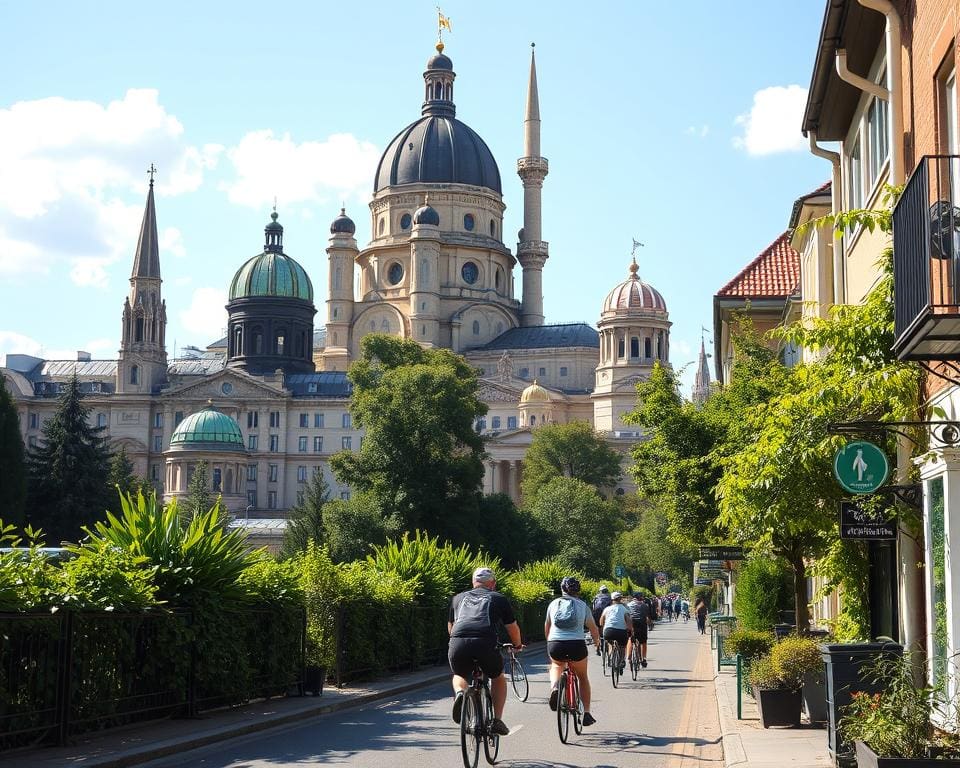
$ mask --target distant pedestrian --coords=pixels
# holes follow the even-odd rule
[[[708,609],[706,603],[702,597],[698,597],[695,603],[694,610],[696,617],[697,626],[698,630],[701,635],[705,635],[705,626]]]

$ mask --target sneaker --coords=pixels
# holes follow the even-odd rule
[[[454,722],[459,724],[461,720],[462,711],[464,699],[464,695],[463,692],[458,692],[455,697],[452,712],[452,718]]]
[[[552,711],[556,711],[558,706],[558,702],[559,694],[558,688],[552,688],[550,693],[549,700],[549,706]]]
[[[490,724],[490,731],[498,736],[505,736],[509,735],[510,731],[503,721],[495,717]]]
[[[647,666],[647,661],[646,659],[642,659],[641,662],[641,666],[644,668],[648,667]]]
[[[596,723],[596,719],[587,711],[583,716],[582,722],[583,726],[590,726]]]

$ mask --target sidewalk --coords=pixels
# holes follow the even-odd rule
[[[197,719],[171,719],[155,721],[77,737],[72,745],[65,747],[42,747],[0,755],[0,768],[58,768],[82,766],[86,768],[122,768],[258,731],[337,711],[360,704],[390,697],[414,689],[450,679],[450,671],[444,664],[431,667],[339,690],[334,687],[326,687],[321,696],[289,697],[256,702],[242,707],[208,713]]]
[[[450,680],[450,669],[444,664],[343,688],[325,687],[322,696],[287,697],[255,702],[245,706],[207,713],[196,719],[164,719],[76,737],[71,745],[64,747],[39,747],[0,755],[0,768],[124,768],[210,744],[398,695],[415,689]],[[526,647],[525,655],[536,655],[546,647],[544,642],[535,642]]]
[[[802,728],[763,728],[760,723],[757,705],[752,697],[745,696],[742,705],[743,719],[737,720],[737,690],[736,670],[725,667],[714,679],[718,705],[725,765],[729,768],[833,768],[827,747],[827,732],[825,727],[811,727],[804,719]],[[717,657],[713,653],[714,665]]]

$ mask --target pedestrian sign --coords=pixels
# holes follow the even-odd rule
[[[626,574],[626,570],[624,566],[620,565],[615,565],[615,577],[618,579],[622,579]]]
[[[884,484],[889,473],[889,462],[882,450],[873,443],[866,441],[852,441],[837,452],[834,459],[834,475],[842,487],[849,492],[859,494],[872,493]]]

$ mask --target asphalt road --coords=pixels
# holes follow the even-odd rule
[[[519,703],[510,692],[504,718],[513,733],[502,740],[498,764],[510,768],[641,768],[649,766],[684,768],[691,766],[723,768],[722,754],[709,653],[709,636],[699,636],[693,623],[660,624],[650,633],[649,666],[634,683],[628,673],[615,691],[608,677],[602,677],[598,658],[591,654],[591,677],[594,693],[593,713],[598,722],[576,737],[571,726],[568,745],[559,743],[555,716],[546,705],[549,686],[544,653],[521,655],[530,680],[530,697],[526,703]],[[371,768],[420,768],[462,765],[459,746],[459,729],[450,716],[452,694],[448,684],[440,684],[369,705],[313,718],[287,727],[254,734],[150,763],[151,768],[194,766],[205,768],[261,768],[317,764]]]

